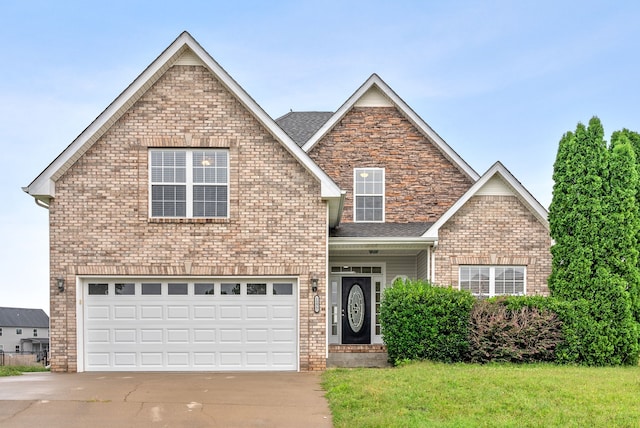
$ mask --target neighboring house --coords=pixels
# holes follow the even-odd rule
[[[45,312],[41,309],[14,308],[6,307],[0,307],[0,351],[7,353],[33,353],[40,354],[49,350],[49,318]]]
[[[336,356],[383,352],[378,313],[382,292],[397,278],[425,279],[440,285],[468,289],[478,295],[517,294],[547,294],[546,279],[550,271],[548,213],[499,162],[480,176],[376,75],[371,76],[336,112],[293,112],[273,121],[188,33],[182,34],[24,190],[50,211],[52,371],[253,370],[321,370]]]

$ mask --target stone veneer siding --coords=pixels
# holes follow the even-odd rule
[[[548,229],[514,196],[473,196],[439,231],[439,243],[435,253],[435,284],[458,287],[459,265],[526,265],[526,290],[528,295],[549,295],[547,279],[551,271],[551,256],[550,252],[551,240]]]
[[[56,183],[56,197],[50,203],[51,331],[51,362],[53,371],[77,371],[76,280],[78,275],[187,276],[254,275],[276,276],[291,275],[299,276],[299,342],[301,370],[323,370],[326,363],[326,315],[324,301],[320,313],[315,315],[308,285],[310,274],[320,278],[318,295],[325,296],[326,258],[326,208],[320,197],[320,183],[303,168],[204,67],[179,65],[169,69]],[[148,215],[148,151],[150,147],[185,148],[221,147],[229,149],[230,167],[230,219],[150,219]],[[56,278],[61,276],[67,281],[64,293],[57,292]]]
[[[342,221],[353,222],[353,192],[354,168],[378,167],[385,168],[385,222],[434,222],[472,185],[472,181],[455,166],[394,107],[354,107],[308,154],[347,194]]]

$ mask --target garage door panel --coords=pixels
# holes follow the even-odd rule
[[[103,306],[91,305],[87,307],[86,315],[88,320],[109,320],[110,318],[109,314],[110,310],[110,306]]]
[[[163,310],[162,306],[156,305],[152,306],[146,305],[141,306],[141,319],[146,320],[163,320]]]
[[[246,343],[251,344],[268,344],[268,329],[252,329],[248,328],[250,329],[246,329]]]
[[[149,368],[152,367],[163,367],[163,352],[141,352],[140,355],[141,366]]]
[[[110,343],[110,329],[92,329],[87,331],[86,338],[87,343]]]
[[[174,319],[189,320],[189,306],[167,306],[167,319]]]
[[[163,329],[141,329],[141,343],[163,343]]]
[[[258,281],[253,281],[251,290],[261,293],[247,295],[247,281],[242,283],[240,294],[222,295],[217,282],[214,294],[194,294],[194,283],[189,283],[188,294],[167,295],[168,282],[176,283],[181,281],[144,280],[149,283],[162,283],[161,294],[142,295],[140,283],[136,283],[135,294],[123,295],[114,293],[114,284],[123,280],[100,280],[104,284],[109,283],[109,292],[96,295],[88,295],[85,282],[84,337],[84,369],[105,371],[114,370],[130,371],[143,370],[157,371],[170,370],[178,371],[199,370],[294,370],[298,367],[297,334],[297,287],[293,287],[293,294],[273,296],[271,283],[266,288]],[[241,283],[227,280],[229,284]]]
[[[246,318],[250,320],[260,320],[264,321],[268,320],[268,305],[263,305],[255,306],[257,305],[246,306],[246,314],[247,312]]]
[[[211,344],[216,342],[216,329],[194,329],[194,343],[207,343]]]
[[[114,329],[114,344],[127,343],[136,343],[136,329]]]
[[[273,315],[273,319],[286,320],[293,320],[295,316],[295,309],[293,305],[274,305],[272,308]]]
[[[170,367],[189,367],[189,352],[167,352],[167,365]]]
[[[122,367],[136,367],[137,363],[136,352],[114,352],[114,365]]]
[[[215,320],[215,306],[212,305],[208,306],[194,306],[194,319],[199,320]]]
[[[110,368],[111,364],[110,354],[107,352],[96,352],[88,354],[87,363],[89,367],[96,368]]]
[[[130,306],[114,306],[114,320],[131,320],[136,319],[136,308],[135,304]]]
[[[190,343],[189,336],[189,329],[167,329],[167,343]]]
[[[220,342],[222,344],[238,344],[242,343],[242,329],[238,328],[231,329],[229,328],[222,328],[219,330]]]
[[[225,368],[242,368],[242,352],[220,352],[220,367]]]
[[[220,317],[221,320],[234,320],[238,321],[242,320],[242,306],[238,305],[225,305],[219,307]]]

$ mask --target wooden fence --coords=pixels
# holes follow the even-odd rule
[[[30,366],[41,365],[41,363],[37,361],[37,354],[22,354],[4,353],[0,353],[0,365],[11,366]]]

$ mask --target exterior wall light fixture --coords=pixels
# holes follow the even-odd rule
[[[58,279],[57,277],[57,286],[58,290],[60,293],[64,291],[65,289],[65,280],[63,277],[59,277]]]
[[[318,279],[316,276],[312,276],[310,280],[311,282],[311,289],[313,293],[317,292],[318,288]]]

